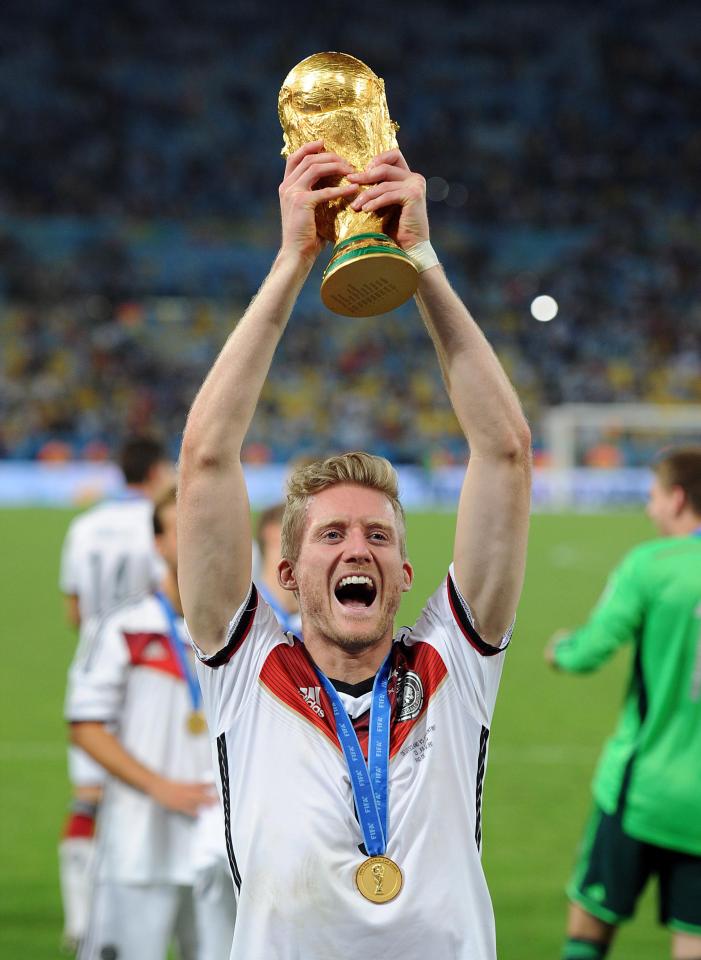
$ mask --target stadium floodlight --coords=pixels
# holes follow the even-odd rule
[[[550,321],[556,317],[559,309],[558,303],[552,296],[546,295],[539,295],[532,301],[530,309],[532,316],[537,320],[541,322],[546,322]]]

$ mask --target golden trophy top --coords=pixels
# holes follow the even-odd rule
[[[350,55],[334,51],[314,54],[297,64],[286,77],[279,94],[278,107],[280,121],[284,132],[283,156],[287,156],[305,143],[323,138],[327,150],[337,152],[361,170],[375,154],[397,147],[396,126],[390,119],[383,81],[365,63]]]
[[[297,64],[286,77],[279,94],[278,111],[284,134],[283,156],[287,156],[306,143],[323,139],[326,150],[337,153],[359,170],[363,170],[375,155],[397,147],[396,132],[397,126],[390,118],[383,81],[364,63],[351,55],[335,52],[315,53]],[[342,200],[323,205],[316,215],[320,234],[333,243],[361,229],[357,214],[353,228],[347,202]],[[363,230],[382,230],[381,217],[364,215],[367,221]]]

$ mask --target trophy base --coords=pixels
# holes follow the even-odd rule
[[[330,262],[325,271],[321,287],[322,301],[328,309],[340,315],[352,317],[364,317],[384,314],[401,305],[415,293],[418,283],[418,271],[405,252],[384,234],[369,233],[356,235],[336,245]]]

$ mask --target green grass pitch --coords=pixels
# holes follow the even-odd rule
[[[554,628],[580,623],[602,589],[608,571],[629,547],[653,534],[641,513],[602,516],[538,515],[533,518],[527,577],[513,642],[507,658],[492,731],[484,803],[484,860],[495,908],[500,960],[558,960],[565,905],[563,891],[589,804],[589,783],[601,742],[612,728],[623,693],[628,663],[621,655],[599,674],[585,678],[551,674],[542,661],[542,648]],[[56,845],[68,796],[62,715],[65,674],[76,641],[64,623],[57,579],[60,545],[71,515],[70,511],[38,510],[0,511],[3,633],[3,667],[0,673],[0,862],[0,957],[10,960],[53,960],[59,956],[60,908],[57,879]],[[417,571],[416,583],[400,612],[400,623],[411,623],[422,602],[443,575],[451,553],[453,518],[448,515],[417,515],[409,518],[409,551]],[[623,928],[612,958],[652,960],[668,955],[667,934],[655,925],[654,891],[648,891],[635,922]]]

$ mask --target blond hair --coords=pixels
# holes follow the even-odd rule
[[[402,559],[406,559],[405,515],[398,494],[398,481],[396,473],[389,460],[362,452],[352,452],[298,466],[288,478],[285,510],[282,523],[281,546],[282,557],[295,563],[299,555],[303,534],[306,510],[309,499],[323,490],[342,484],[354,484],[381,492],[387,497],[394,510]]]

